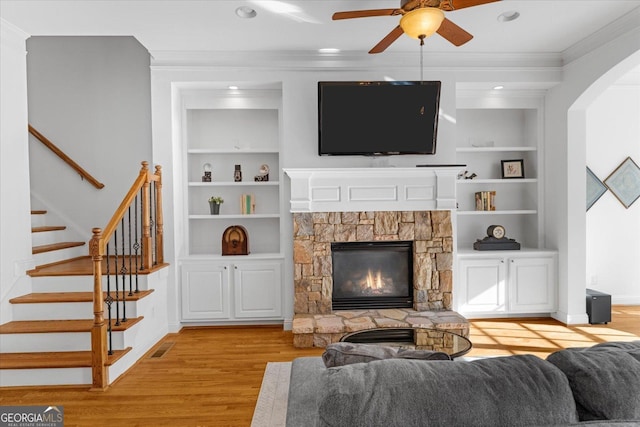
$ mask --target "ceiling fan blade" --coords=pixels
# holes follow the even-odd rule
[[[448,19],[446,17],[437,31],[437,33],[450,42],[456,46],[460,46],[466,43],[472,39],[474,35],[472,35]]]
[[[389,16],[398,14],[401,12],[397,9],[376,9],[372,10],[363,10],[351,11],[337,12],[333,14],[332,19],[335,20],[347,19],[367,17],[384,16]]]
[[[395,28],[386,36],[375,46],[367,53],[371,54],[380,53],[382,52],[404,33],[403,29],[399,25]]]
[[[446,11],[451,11],[485,4],[500,1],[502,0],[441,0],[439,8]]]

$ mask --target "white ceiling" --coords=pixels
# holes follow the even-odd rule
[[[390,16],[331,21],[331,14],[336,11],[398,7],[401,0],[282,0],[278,1],[260,0],[231,1],[215,0],[146,0],[128,1],[74,0],[70,1],[0,0],[0,17],[31,35],[133,35],[150,51],[259,51],[263,52],[312,51],[321,48],[339,48],[345,51],[366,52],[398,24],[399,16]],[[427,40],[424,52],[495,53],[561,53],[586,37],[640,7],[640,0],[503,0],[497,2],[446,13],[448,18],[474,35],[474,39],[460,47],[455,47],[437,35]],[[417,41],[404,36],[389,47],[388,53],[419,50]],[[254,19],[240,19],[234,12],[238,6],[250,6],[258,12]],[[518,11],[521,18],[511,22],[498,22],[497,17],[505,11]]]
[[[364,54],[398,24],[399,16],[388,16],[332,21],[331,15],[338,11],[400,7],[400,0],[145,0],[0,0],[0,17],[32,36],[133,36],[154,55],[170,52],[253,52],[261,55],[295,53],[316,54],[319,48],[338,48],[347,54]],[[640,0],[502,0],[496,2],[445,13],[448,18],[475,36],[471,41],[460,47],[454,46],[436,34],[425,41],[424,52],[477,59],[479,54],[502,55],[517,57],[538,55],[560,57],[573,47],[580,46],[581,54],[590,48],[594,35],[615,34],[615,29],[631,16],[631,25],[640,26]],[[419,51],[418,41],[402,35],[380,56]],[[257,15],[254,19],[241,19],[234,11],[242,5],[256,9]],[[640,67],[626,75],[624,84],[640,84]],[[500,13],[517,11],[521,16],[513,22],[499,22]],[[606,27],[610,31],[599,31]]]

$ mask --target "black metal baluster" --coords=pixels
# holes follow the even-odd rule
[[[141,202],[140,205],[140,217],[142,218],[142,222],[144,225],[144,219],[143,202]],[[142,256],[141,259],[141,269],[144,270],[145,268],[144,261],[145,263],[144,256]],[[141,248],[141,252],[143,255],[144,251],[144,238],[143,238],[140,246]],[[140,200],[142,201],[144,200],[143,193],[143,189],[141,189],[140,192]],[[144,237],[144,233],[141,233],[142,237]]]
[[[107,327],[108,341],[108,354],[111,355],[113,354],[112,334],[112,307],[113,299],[111,295],[111,291],[110,278],[111,278],[110,271],[109,248],[109,243],[106,246],[106,266],[107,288],[105,300],[104,300],[107,306],[108,323]]]
[[[122,310],[122,322],[127,322],[126,311],[126,275],[127,277],[126,259],[125,246],[126,248],[125,239],[125,233],[124,216],[121,221],[121,225],[120,227],[122,240],[121,251],[121,267],[120,271],[122,275],[122,298],[121,302]]]
[[[131,204],[128,208],[128,239],[129,271],[129,291],[128,295],[131,296],[133,295],[133,278],[131,272],[133,271],[132,242],[131,217]]]
[[[118,326],[120,325],[120,318],[119,311],[120,307],[119,302],[119,278],[117,269],[118,267],[118,248],[117,229],[114,233],[114,264],[115,270],[114,274],[115,278],[115,303],[116,301],[115,325]]]
[[[140,262],[139,254],[140,244],[138,238],[138,230],[139,226],[138,219],[138,212],[137,208],[138,200],[138,196],[136,196],[134,203],[134,229],[135,241],[133,246],[134,250],[135,258],[135,267],[136,265],[135,274],[135,281],[136,285],[135,288],[135,292],[138,293],[139,291],[138,281],[138,277]]]

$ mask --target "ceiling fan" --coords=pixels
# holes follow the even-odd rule
[[[400,8],[378,9],[337,12],[333,14],[332,19],[337,20],[367,17],[384,16],[393,16],[402,15],[399,25],[395,28],[368,52],[372,54],[382,52],[404,33],[414,38],[420,39],[422,44],[425,38],[436,32],[441,36],[456,46],[460,46],[472,39],[472,35],[451,21],[446,18],[443,11],[452,11],[494,2],[501,0],[401,0]]]

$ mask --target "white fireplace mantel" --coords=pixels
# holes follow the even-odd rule
[[[291,178],[291,189],[290,212],[331,212],[384,211],[451,210],[456,209],[456,179],[463,166],[435,166],[431,167],[399,168],[394,167],[372,168],[287,168],[283,170]]]

